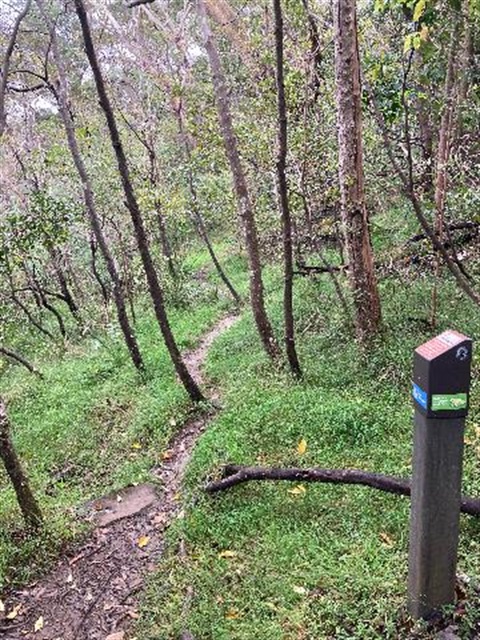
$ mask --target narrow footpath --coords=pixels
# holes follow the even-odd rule
[[[139,487],[128,488],[96,501],[92,506],[95,527],[87,540],[67,557],[62,557],[51,572],[27,588],[10,593],[6,603],[6,610],[17,608],[18,614],[11,622],[0,623],[0,638],[11,640],[127,640],[126,630],[138,616],[138,601],[147,575],[156,569],[158,559],[164,549],[164,532],[182,509],[178,498],[185,469],[197,440],[213,418],[217,410],[213,410],[186,422],[169,444],[167,458],[162,465],[151,471],[157,482]],[[197,348],[185,355],[186,365],[200,384],[204,385],[203,366],[209,349],[216,338],[236,322],[238,316],[230,315],[221,320],[205,335]],[[210,395],[212,401],[218,400],[218,390],[212,389]]]

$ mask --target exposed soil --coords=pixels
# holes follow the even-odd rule
[[[173,438],[168,449],[168,457],[161,466],[151,471],[160,484],[128,488],[95,501],[89,505],[90,518],[96,525],[88,539],[67,556],[60,559],[54,569],[42,579],[22,590],[11,591],[5,602],[5,613],[16,612],[14,619],[0,618],[0,637],[9,640],[31,638],[37,640],[122,640],[127,638],[127,628],[138,617],[137,602],[147,574],[156,568],[157,560],[163,550],[165,530],[181,510],[179,495],[184,471],[197,440],[217,410],[212,409],[188,421]],[[216,324],[204,338],[196,349],[186,354],[185,361],[194,377],[203,385],[202,367],[209,349],[216,338],[235,323],[237,316],[228,316]],[[218,392],[213,388],[210,398],[218,400]]]

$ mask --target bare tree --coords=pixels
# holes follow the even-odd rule
[[[100,105],[107,122],[111,142],[116,158],[126,202],[131,218],[151,297],[156,315],[163,337],[166,346],[177,373],[191,399],[196,402],[204,400],[203,394],[188,370],[184,362],[171,329],[166,311],[163,291],[158,277],[150,250],[148,240],[142,215],[135,194],[130,176],[130,172],[113,110],[107,94],[104,79],[98,61],[87,15],[84,4],[82,0],[75,0],[75,8],[81,26],[85,49],[94,78]]]
[[[251,303],[256,326],[265,350],[274,361],[280,356],[280,350],[265,308],[263,279],[257,230],[245,174],[240,157],[237,140],[232,121],[230,102],[227,90],[225,78],[216,44],[210,28],[203,0],[197,0],[197,7],[207,53],[211,69],[216,105],[226,153],[230,166],[236,195],[240,218],[243,224],[250,271],[250,287]]]
[[[362,138],[360,67],[358,45],[356,0],[335,0],[333,7],[334,21],[336,94],[339,155],[339,173],[341,197],[341,212],[351,287],[356,311],[356,326],[359,339],[364,340],[369,338],[378,330],[381,319],[381,311],[380,302],[374,269],[367,210],[365,202]]]
[[[288,141],[287,136],[287,113],[284,80],[283,20],[281,0],[273,0],[275,19],[277,106],[278,110],[278,142],[277,173],[279,196],[283,227],[284,290],[283,306],[285,329],[285,346],[290,369],[294,376],[301,377],[302,373],[296,349],[293,309],[293,260],[292,227],[286,172],[287,148]]]
[[[128,317],[121,281],[118,270],[103,233],[100,218],[97,211],[90,179],[81,154],[77,140],[68,97],[68,85],[63,62],[57,40],[55,28],[46,11],[43,0],[36,0],[38,6],[47,25],[50,35],[53,54],[57,68],[58,76],[58,88],[53,90],[57,99],[66,133],[69,149],[82,184],[84,201],[89,219],[96,241],[100,248],[113,285],[113,294],[117,311],[117,315],[132,362],[139,371],[144,369],[143,361],[135,334]]]

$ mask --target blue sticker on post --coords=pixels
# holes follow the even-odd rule
[[[422,407],[427,411],[428,405],[428,397],[427,392],[420,388],[417,384],[413,383],[413,387],[412,394],[415,401]]]

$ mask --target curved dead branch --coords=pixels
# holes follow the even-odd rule
[[[209,493],[215,493],[249,481],[281,480],[296,482],[317,482],[335,484],[361,485],[385,492],[409,497],[411,492],[409,479],[397,477],[355,469],[295,468],[251,467],[240,465],[226,465],[223,469],[222,478],[208,483],[204,489]],[[480,499],[462,495],[461,512],[467,514],[476,516],[480,515]]]

